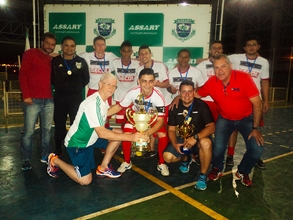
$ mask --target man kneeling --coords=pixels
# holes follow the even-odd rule
[[[207,179],[206,175],[211,161],[212,153],[212,141],[210,137],[215,131],[215,124],[213,120],[213,117],[207,104],[200,100],[201,99],[194,98],[194,82],[185,79],[180,85],[179,90],[181,98],[178,105],[178,108],[174,108],[169,111],[168,122],[168,133],[170,142],[169,143],[163,154],[164,160],[168,163],[177,162],[181,160],[182,164],[179,168],[182,173],[186,173],[189,172],[189,167],[192,162],[191,152],[198,151],[200,160],[200,174],[194,187],[200,190],[204,190],[207,188],[206,179]],[[185,140],[177,135],[176,129],[184,124],[190,127],[194,126],[194,130],[190,137],[186,138]]]
[[[104,177],[117,178],[121,176],[121,173],[114,170],[110,164],[111,159],[119,146],[121,141],[137,141],[141,139],[149,142],[149,136],[137,133],[133,134],[123,134],[121,129],[108,129],[104,127],[107,116],[107,111],[109,106],[107,101],[108,97],[112,96],[117,87],[117,81],[115,76],[110,73],[104,73],[101,78],[99,84],[99,91],[86,98],[80,105],[79,109],[74,121],[67,134],[64,143],[73,165],[68,164],[60,159],[57,155],[51,153],[48,158],[48,163],[47,172],[50,176],[55,178],[58,177],[58,171],[60,167],[69,177],[81,185],[87,185],[91,183],[92,179],[92,175],[91,170],[95,168],[94,153],[94,147],[105,149],[106,151],[101,165],[96,168],[96,176]]]

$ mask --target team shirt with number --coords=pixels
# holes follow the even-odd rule
[[[193,66],[189,66],[189,69],[185,72],[180,72],[178,68],[178,67],[173,68],[169,73],[169,78],[170,84],[176,88],[177,89],[177,93],[172,96],[175,97],[178,95],[179,95],[179,87],[182,81],[187,80],[188,80],[192,81],[195,85],[197,87],[201,87],[204,83],[204,81],[200,71],[194,67]]]
[[[137,86],[138,75],[137,68],[139,67],[139,63],[136,59],[131,59],[131,63],[127,66],[123,65],[122,62],[121,58],[117,58],[113,60],[112,64],[113,68],[115,71],[115,75],[117,79],[117,88],[114,94],[114,100],[120,102],[124,97],[127,92],[131,89]]]
[[[264,80],[269,78],[269,65],[268,61],[264,58],[259,56],[255,59],[247,59],[247,58],[246,54],[234,54],[229,56],[229,58],[233,65],[233,69],[242,71],[250,74],[260,92],[261,90],[261,80]]]
[[[100,96],[98,91],[90,96],[85,99],[80,105],[76,117],[67,134],[64,141],[64,145],[67,147],[74,147],[85,148],[90,146],[96,142],[99,137],[93,128],[98,127],[104,126],[107,116],[107,111],[109,107],[108,102],[104,102]]]
[[[88,64],[89,67],[90,79],[88,86],[89,88],[94,90],[98,90],[99,88],[98,82],[99,82],[101,77],[104,72],[111,72],[115,70],[112,68],[111,62],[115,59],[117,58],[117,56],[110,52],[105,52],[104,57],[104,58],[99,59],[95,56],[95,52],[91,52],[89,53],[85,52],[85,53],[80,54],[80,57],[84,58]]]
[[[169,79],[168,74],[168,69],[166,65],[163,62],[157,61],[152,60],[152,64],[151,68],[154,70],[155,75],[155,79],[158,80],[160,81],[158,82],[164,82],[168,80]],[[157,87],[162,93],[164,95],[165,99],[166,106],[170,105],[171,101],[172,103],[172,99],[171,95],[167,90],[167,88],[161,88]],[[138,69],[138,74],[143,68],[144,70],[144,66],[140,66]]]

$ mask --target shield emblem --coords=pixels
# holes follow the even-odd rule
[[[81,69],[82,65],[82,63],[80,62],[76,62],[75,64],[77,69]]]
[[[177,34],[179,37],[184,38],[188,36],[190,34],[191,30],[191,23],[189,22],[179,22],[177,23],[176,24],[176,30]]]
[[[97,28],[99,35],[105,37],[109,35],[111,33],[112,29],[112,23],[110,22],[100,22],[96,25],[98,26]]]

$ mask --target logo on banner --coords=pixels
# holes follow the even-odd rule
[[[76,45],[81,45],[85,44],[86,40],[85,41],[86,23],[86,14],[84,13],[49,13],[49,31],[55,34],[57,38],[57,44],[61,43],[61,40],[66,36],[72,36],[76,41]]]
[[[103,37],[106,39],[108,39],[112,37],[112,36],[116,34],[116,29],[114,29],[112,24],[115,23],[115,20],[110,18],[99,18],[97,19],[96,19],[95,23],[97,23],[97,28],[94,29],[94,33]]]
[[[194,20],[190,19],[178,19],[174,21],[174,25],[175,23],[176,25],[175,29],[172,30],[172,35],[173,35],[179,40],[183,42],[187,40],[188,40],[195,35],[195,29],[192,30],[192,24],[194,24]]]

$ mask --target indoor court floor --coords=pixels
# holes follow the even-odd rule
[[[253,187],[245,187],[238,181],[233,181],[233,175],[245,149],[243,140],[240,135],[237,142],[234,168],[227,167],[223,177],[215,182],[209,180],[208,187],[205,191],[196,190],[194,186],[199,167],[196,163],[192,163],[189,173],[184,174],[179,172],[179,163],[169,164],[170,177],[163,177],[156,169],[156,157],[145,159],[138,157],[132,158],[133,168],[127,171],[118,179],[101,178],[93,177],[92,183],[88,186],[81,186],[70,179],[61,171],[59,178],[50,178],[46,172],[46,165],[40,162],[40,147],[39,130],[35,132],[33,143],[33,151],[32,170],[26,171],[21,170],[22,163],[19,149],[22,127],[7,128],[0,128],[0,219],[67,219],[150,220],[197,219],[201,220],[210,219],[243,219],[247,220],[258,219],[270,220],[292,219],[293,211],[293,103],[277,103],[272,105],[269,111],[265,116],[265,126],[262,130],[265,141],[265,150],[263,156],[267,169],[263,170],[256,167],[252,172],[253,182]],[[111,162],[114,168],[118,168],[123,159],[119,148]],[[102,159],[103,155],[97,148],[94,155],[98,165]],[[70,163],[70,160],[65,150],[61,158]]]

